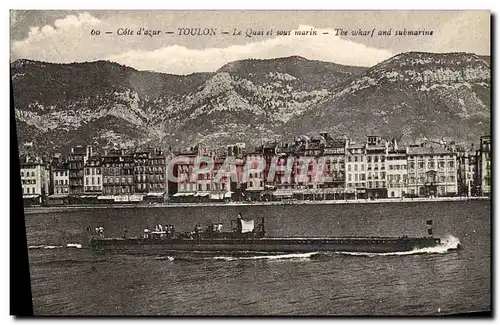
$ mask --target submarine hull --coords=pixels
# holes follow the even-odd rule
[[[439,245],[441,242],[439,238],[430,237],[412,238],[405,237],[369,238],[340,237],[338,238],[257,238],[235,239],[180,239],[158,238],[91,238],[90,245],[93,249],[102,250],[123,250],[134,249],[172,251],[237,252],[241,251],[252,252],[285,252],[292,253],[326,251],[385,253],[410,251]]]

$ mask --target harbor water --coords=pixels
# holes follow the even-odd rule
[[[150,207],[111,209],[71,209],[52,212],[41,211],[25,214],[34,311],[36,315],[337,315],[440,315],[491,310],[491,201],[465,201],[461,202],[415,202],[364,204],[200,207]],[[238,255],[195,253],[134,251],[127,253],[93,251],[87,248],[86,227],[104,226],[106,236],[122,237],[125,225],[129,236],[140,235],[145,227],[153,228],[157,224],[174,224],[177,231],[189,231],[197,224],[220,222],[227,229],[239,211],[247,218],[258,220],[265,216],[267,236],[426,236],[426,219],[433,219],[435,236],[442,238],[443,244],[436,248],[410,252],[389,254],[337,253],[278,254],[250,253]],[[463,250],[446,251],[460,242]]]

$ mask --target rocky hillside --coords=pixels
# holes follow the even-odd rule
[[[345,134],[354,137],[371,133],[389,137],[404,138],[409,141],[419,137],[436,138],[451,137],[461,141],[477,141],[479,136],[490,132],[490,112],[491,108],[490,97],[491,92],[489,63],[482,58],[473,54],[460,53],[438,54],[412,52],[401,54],[382,62],[338,87],[328,99],[310,108],[307,113],[296,117],[288,122],[285,133],[291,136],[298,131],[304,133],[319,129],[335,133]]]
[[[19,127],[18,133],[20,142],[34,140],[43,148],[58,150],[86,141],[108,147],[138,145],[149,143],[171,146],[186,146],[198,142],[204,142],[208,147],[238,140],[256,139],[264,134],[270,137],[277,136],[276,131],[292,117],[302,113],[309,107],[330,95],[333,88],[365,68],[343,66],[325,62],[310,61],[300,57],[291,57],[270,60],[247,60],[230,63],[214,73],[200,73],[184,76],[140,71],[113,63],[102,61],[89,63],[55,64],[25,60],[17,60],[11,65],[15,104],[15,112]]]
[[[437,137],[450,136],[469,141],[489,132],[490,112],[490,67],[483,57],[463,53],[435,54],[411,52],[399,55],[370,68],[342,66],[332,63],[308,60],[298,56],[266,60],[245,60],[228,63],[213,73],[199,73],[183,76],[137,70],[105,61],[85,63],[55,64],[25,60],[19,60],[11,63],[11,72],[19,141],[35,141],[37,150],[44,151],[66,150],[76,144],[96,143],[104,147],[123,147],[150,144],[165,147],[181,147],[201,143],[207,146],[215,146],[238,142],[253,144],[269,139],[282,138],[289,139],[300,133],[312,133],[325,130],[354,137],[371,133],[387,136],[402,135],[407,138],[418,136]]]

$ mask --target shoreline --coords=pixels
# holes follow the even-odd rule
[[[113,204],[91,205],[76,205],[54,206],[42,206],[24,207],[24,214],[44,213],[70,211],[93,209],[116,209],[169,208],[209,207],[227,207],[250,206],[283,206],[306,205],[327,205],[350,204],[368,204],[391,203],[409,203],[432,202],[458,202],[484,200],[492,200],[488,197],[439,197],[437,198],[404,198],[406,199],[397,198],[393,199],[389,198],[385,198],[373,200],[364,199],[340,200],[295,201],[247,202],[231,202],[225,203],[221,202],[207,203],[171,203],[151,204],[147,205],[141,204]]]

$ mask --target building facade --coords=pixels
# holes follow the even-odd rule
[[[68,165],[67,163],[59,166],[54,167],[52,171],[53,187],[53,194],[60,196],[67,195],[69,195],[69,172]]]
[[[418,146],[412,146],[408,147],[408,152],[407,156],[408,162],[408,189],[410,196],[428,197],[443,196],[449,196],[456,195],[458,191],[457,178],[457,170],[456,161],[457,153],[449,149],[438,147],[428,147],[422,145]]]
[[[92,153],[92,147],[90,146],[85,147],[81,146],[76,146],[71,149],[71,152],[68,157],[69,183],[69,194],[77,196],[84,194],[84,167],[86,162],[88,158]]]
[[[406,149],[398,149],[396,145],[396,147],[389,150],[387,156],[386,160],[387,172],[387,189],[389,198],[395,198],[405,197],[408,192],[407,186],[408,182],[407,155]]]
[[[353,164],[359,165],[355,169],[361,169],[359,164],[364,164],[360,158],[361,155],[353,154],[353,151],[347,152],[348,142],[347,138],[332,138],[327,134],[321,134],[326,140],[323,152],[323,158],[324,164],[322,173],[323,175],[324,186],[327,199],[334,199],[335,195],[339,195],[345,191],[346,187],[346,162],[347,156],[351,157],[351,168],[354,174]],[[364,182],[361,177],[358,176],[359,183]],[[355,163],[353,157],[355,156],[359,157],[358,158]],[[349,184],[357,184],[354,180]]]
[[[123,150],[112,150],[102,158],[102,174],[103,194],[107,196],[125,196],[135,194],[134,177],[134,160],[131,154],[127,154]]]
[[[369,198],[387,198],[387,176],[386,159],[388,151],[388,142],[377,136],[368,136],[366,146],[366,196]]]
[[[88,158],[84,166],[84,194],[102,194],[103,190],[102,179],[102,161],[101,157],[97,156],[93,156]]]
[[[43,199],[49,194],[49,171],[46,164],[38,157],[32,157],[26,156],[20,163],[20,169],[22,193],[24,199],[33,199],[38,203],[42,203]]]

